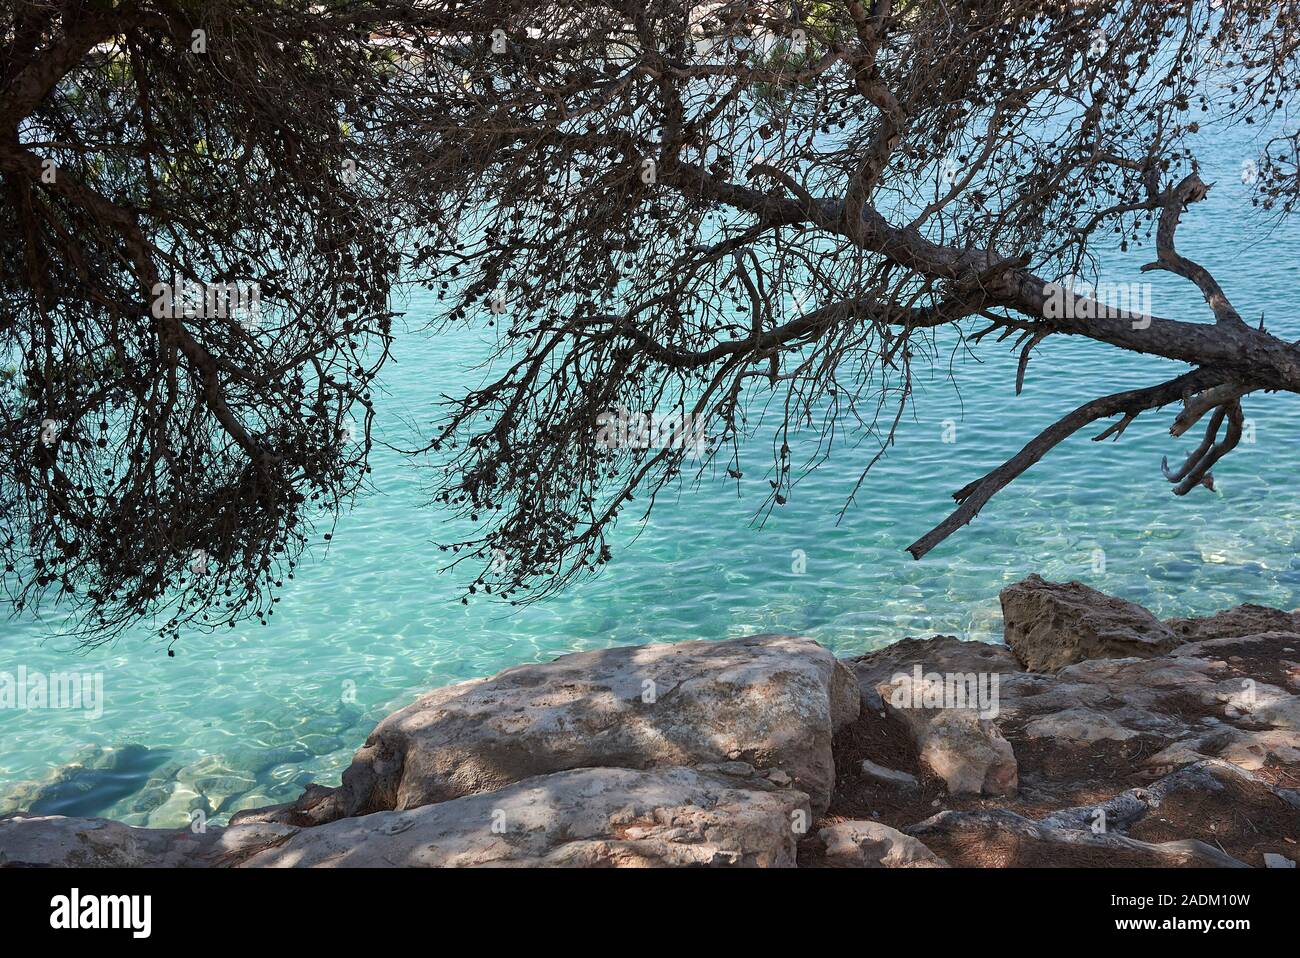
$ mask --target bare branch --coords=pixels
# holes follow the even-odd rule
[[[1143,266],[1142,271],[1166,270],[1187,278],[1196,284],[1213,310],[1217,322],[1244,325],[1242,318],[1229,301],[1221,287],[1208,270],[1178,253],[1175,248],[1175,235],[1182,214],[1191,204],[1204,200],[1211,188],[1193,171],[1159,199],[1162,209],[1157,232],[1158,260]]]
[[[1142,411],[1156,408],[1181,399],[1186,389],[1206,388],[1215,384],[1216,374],[1199,370],[1158,385],[1114,394],[1085,403],[1040,433],[1007,462],[955,493],[953,498],[961,504],[948,518],[906,549],[916,560],[921,558],[956,531],[971,521],[994,495],[1033,465],[1058,444],[1096,420],[1122,413],[1130,420]]]

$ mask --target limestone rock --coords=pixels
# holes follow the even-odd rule
[[[243,809],[232,814],[229,819],[231,825],[255,823],[278,823],[298,827],[308,827],[337,818],[338,789],[314,784],[308,785],[298,799],[290,802],[257,808]]]
[[[90,745],[78,752],[68,764],[54,771],[42,781],[21,782],[7,790],[8,796],[0,801],[0,816],[20,811],[28,814],[85,816],[92,815],[116,800],[108,796],[125,797],[138,791],[136,814],[142,819],[147,814],[149,801],[165,801],[165,792],[158,786],[175,771],[175,765],[169,765],[170,753],[168,749],[152,749],[134,743],[115,746]]]
[[[996,714],[1001,677],[1021,670],[1006,648],[977,642],[963,642],[951,636],[937,636],[929,640],[906,639],[894,645],[850,662],[863,690],[863,703],[876,702],[905,725],[922,761],[943,779],[952,794],[1006,795],[1014,793],[1018,784],[1017,764],[1011,747],[990,717]],[[935,693],[940,703],[927,708],[928,693]],[[981,704],[980,691],[993,693]],[[958,699],[947,691],[962,692]]]
[[[970,812],[944,811],[905,830],[911,835],[919,837],[933,850],[953,849],[950,861],[959,866],[998,867],[1249,867],[1245,864],[1200,840],[1182,840],[1159,843],[1144,842],[1116,834],[1050,827],[1004,809]]]
[[[887,768],[869,760],[863,760],[860,764],[860,768],[863,775],[879,783],[897,788],[908,789],[914,789],[918,787],[919,783],[916,777],[906,772],[899,770]]]
[[[1160,658],[1092,659],[1066,667],[1053,675],[1023,673],[1005,677],[1000,686],[998,725],[1019,724],[1029,739],[1047,740],[1064,749],[1076,749],[1099,741],[1127,741],[1141,735],[1150,740],[1143,764],[1154,768],[1197,762],[1209,758],[1225,759],[1247,770],[1259,770],[1271,761],[1287,766],[1300,765],[1300,698],[1285,686],[1285,648],[1295,645],[1297,636],[1278,632],[1186,643]]]
[[[1300,612],[1288,612],[1254,604],[1246,603],[1207,617],[1175,618],[1167,620],[1165,624],[1183,640],[1192,642],[1210,639],[1239,637],[1274,631],[1300,633]]]
[[[1024,730],[1029,738],[1052,738],[1075,744],[1085,744],[1102,740],[1124,740],[1136,737],[1138,733],[1124,727],[1111,717],[1097,710],[1088,708],[1072,708],[1064,711],[1045,715],[1029,723]]]
[[[979,719],[971,710],[913,710],[903,712],[909,717],[909,728],[918,746],[921,760],[944,780],[952,794],[1012,795],[1018,788],[1018,769],[1012,747],[992,721]]]
[[[1097,591],[1079,582],[1054,583],[1032,574],[1024,580],[1002,590],[1000,597],[1003,613],[1005,642],[1030,672],[1050,672],[1083,660],[1099,658],[1154,657],[1171,651],[1180,641],[1174,631],[1141,606]]]
[[[787,772],[820,813],[827,806],[834,780],[831,740],[835,730],[858,717],[859,693],[853,674],[828,651],[807,638],[763,635],[716,642],[703,641],[615,648],[564,656],[549,663],[517,666],[490,677],[435,690],[382,721],[357,753],[337,792],[312,796],[274,814],[279,821],[325,821],[383,810],[402,810],[494,790],[536,775],[583,767],[650,768],[735,760]]]
[[[650,769],[584,768],[530,778],[501,789],[401,811],[380,812],[305,829],[240,863],[245,867],[421,867],[544,866],[621,867],[700,866],[793,867],[797,841],[811,820],[806,794],[776,787],[757,774],[732,776],[679,767]]]
[[[849,820],[821,829],[818,834],[825,847],[825,863],[831,867],[906,868],[945,868],[948,864],[918,840],[882,823],[864,820]]]
[[[0,867],[130,868],[135,867],[205,867],[224,864],[293,835],[296,829],[276,824],[257,824],[226,828],[211,827],[199,835],[186,829],[158,829],[134,827],[104,819],[51,816],[16,816],[0,819]]]

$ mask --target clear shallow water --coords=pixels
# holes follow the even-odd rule
[[[220,819],[237,809],[291,799],[311,780],[333,785],[378,718],[429,688],[574,651],[628,644],[786,631],[810,635],[843,655],[868,650],[904,637],[939,632],[989,640],[1001,636],[997,590],[1033,571],[1054,579],[1076,578],[1169,615],[1211,611],[1247,600],[1290,608],[1300,605],[1300,510],[1294,484],[1300,406],[1295,397],[1251,397],[1245,407],[1256,436],[1214,469],[1220,491],[1174,498],[1158,472],[1162,454],[1176,465],[1195,440],[1168,437],[1172,409],[1138,418],[1119,443],[1096,444],[1078,435],[995,498],[976,521],[917,563],[903,549],[945,516],[951,492],[1017,451],[1033,434],[1089,397],[1164,380],[1182,368],[1081,341],[1055,339],[1039,348],[1020,398],[1013,396],[1015,355],[986,342],[978,363],[958,356],[953,386],[940,371],[918,391],[914,414],[841,523],[835,519],[873,445],[842,446],[761,529],[751,522],[765,495],[768,447],[760,438],[749,446],[742,487],[718,480],[663,500],[644,527],[625,522],[623,547],[598,579],[523,612],[488,603],[460,605],[459,579],[437,574],[444,557],[433,542],[455,538],[444,514],[424,506],[426,477],[392,453],[376,451],[372,492],[339,525],[330,548],[305,562],[268,628],[252,625],[182,641],[171,659],[143,627],[111,647],[81,656],[58,636],[58,619],[0,621],[0,670],[103,672],[104,713],[0,710],[0,810],[107,816],[138,824],[181,826],[194,806]],[[1212,267],[1245,317],[1265,316],[1275,333],[1299,340],[1300,228],[1290,223],[1270,235],[1248,229],[1240,165],[1253,151],[1229,137],[1202,155],[1204,178],[1219,185],[1184,221],[1179,248]],[[483,348],[470,333],[433,341],[417,333],[402,338],[385,376],[380,423],[391,438],[406,437],[406,423],[429,421],[433,397],[475,380],[469,367]],[[1190,283],[1135,269],[1150,256],[1141,251],[1107,265],[1107,280],[1151,279],[1155,313],[1203,321],[1209,312]],[[414,326],[429,315],[418,301],[409,310]],[[945,421],[956,421],[956,442],[944,442]],[[804,556],[804,574],[794,573],[797,549]]]

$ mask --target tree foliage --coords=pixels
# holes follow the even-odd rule
[[[440,305],[433,325],[478,324],[496,335],[495,363],[485,384],[451,400],[422,453],[438,458],[436,499],[469,518],[477,531],[446,548],[475,564],[470,587],[516,601],[544,595],[606,562],[617,518],[691,475],[740,476],[739,446],[755,433],[748,409],[778,410],[769,509],[787,501],[799,476],[846,441],[864,446],[863,475],[892,442],[919,369],[940,360],[936,335],[948,328],[972,351],[993,334],[1020,349],[1017,392],[1036,349],[1051,336],[1081,336],[1171,362],[1168,380],[1102,397],[1080,382],[1081,406],[957,494],[954,514],[909,547],[918,559],[966,522],[1000,489],[1071,434],[1109,417],[1114,438],[1141,412],[1179,401],[1175,435],[1205,422],[1205,443],[1169,477],[1180,495],[1212,481],[1211,468],[1239,439],[1243,395],[1300,388],[1300,350],[1242,319],[1238,298],[1176,247],[1208,191],[1191,148],[1198,130],[1239,123],[1261,130],[1254,199],[1263,218],[1292,213],[1297,191],[1297,134],[1278,124],[1295,104],[1300,15],[1293,3],[1192,0],[754,3],[189,2],[9,3],[0,26],[0,228],[0,358],[13,369],[0,383],[0,547],[7,591],[21,609],[53,594],[77,604],[89,642],[151,614],[165,633],[264,615],[310,537],[360,486],[370,450],[371,382],[388,351],[393,293],[401,281],[429,286]],[[1061,290],[1066,277],[1095,273],[1098,255],[1117,246],[1150,249],[1150,266],[1193,282],[1208,302],[1204,316],[1143,316]],[[261,289],[261,317],[155,314],[156,290],[174,276],[251,284]],[[614,410],[687,416],[711,438],[702,462],[686,446],[601,442],[597,425]],[[811,459],[794,459],[799,429],[820,437]]]

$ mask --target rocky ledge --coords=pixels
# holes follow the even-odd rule
[[[313,786],[291,804],[238,813],[227,826],[202,831],[137,828],[106,820],[12,815],[0,819],[0,866],[340,867],[345,866],[800,866],[804,867],[1105,866],[1295,867],[1300,842],[1300,615],[1248,604],[1208,617],[1161,621],[1139,606],[1074,583],[1052,583],[1033,576],[1002,591],[1006,645],[964,642],[950,636],[905,640],[866,656],[842,661],[810,639],[774,635],[584,652],[435,690],[378,724],[335,789]]]

